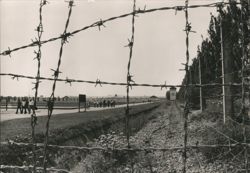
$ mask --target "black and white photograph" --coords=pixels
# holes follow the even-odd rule
[[[250,0],[0,0],[0,173],[250,173]]]

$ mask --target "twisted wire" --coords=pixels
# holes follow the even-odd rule
[[[159,88],[176,87],[184,87],[188,86],[195,87],[206,87],[225,86],[241,86],[241,83],[227,83],[223,84],[217,83],[197,84],[180,85],[162,84],[143,84],[132,82],[134,83],[130,83],[130,86],[145,87],[152,87]],[[74,79],[68,78],[62,79],[64,78],[57,78],[58,83],[59,82],[63,82],[71,84],[74,83],[86,83],[96,85],[103,85],[122,86],[127,86],[127,83],[119,82],[110,82],[98,80],[94,81],[93,79],[92,81],[86,80]],[[32,80],[38,78],[32,76],[19,74],[7,73],[0,73],[0,76],[10,76],[13,80],[15,79],[19,80],[19,78],[27,79]],[[50,81],[54,81],[54,78],[40,76],[39,78],[40,82],[41,80]],[[250,84],[245,84],[245,86],[250,86]]]
[[[134,12],[132,12],[109,18],[104,20],[100,20],[93,23],[89,25],[83,27],[77,30],[75,30],[71,32],[67,32],[67,34],[73,36],[73,35],[88,29],[96,27],[100,28],[100,26],[102,26],[107,22],[108,22],[123,18],[136,14],[143,14],[150,13],[158,11],[174,10],[175,12],[180,11],[186,8],[186,6],[174,6],[170,7],[163,7],[157,8],[145,9],[141,10],[140,8]],[[4,56],[8,55],[11,56],[11,53],[14,52],[31,47],[37,46],[39,44],[44,44],[58,40],[63,38],[65,36],[61,35],[60,36],[54,37],[40,42],[34,41],[32,43],[18,47],[11,49],[10,48],[7,50],[1,52],[0,55]],[[198,8],[211,8],[229,4],[231,3],[223,2],[215,2],[217,3],[212,3],[200,5],[189,5],[187,8],[193,9]]]
[[[191,25],[189,22],[189,15],[188,11],[189,1],[187,0],[185,2],[185,8],[184,10],[185,14],[186,26],[184,32],[185,30],[186,36],[186,57],[185,70],[186,74],[185,76],[186,78],[185,83],[187,86],[183,88],[185,92],[184,97],[185,102],[184,113],[184,143],[183,160],[183,173],[186,173],[187,154],[187,147],[188,127],[188,123],[189,105],[189,98],[190,94],[189,87],[190,80],[189,71],[189,34],[191,31]]]
[[[67,40],[71,35],[72,34],[68,34],[67,31],[70,19],[72,12],[72,8],[74,4],[74,0],[69,0],[68,2],[69,6],[69,10],[67,20],[65,26],[64,31],[61,37],[61,44],[59,53],[59,57],[57,67],[57,69],[55,70],[52,69],[52,71],[54,71],[54,79],[53,83],[52,92],[48,102],[48,118],[46,124],[46,129],[44,143],[44,150],[43,163],[44,173],[46,173],[47,161],[47,150],[49,131],[49,127],[50,119],[52,115],[54,105],[55,95],[56,83],[59,76],[60,70],[59,72],[60,68],[61,62],[64,45],[67,41]]]
[[[43,6],[47,4],[47,0],[42,0],[40,1],[39,14],[39,23],[36,29],[38,38],[37,40],[39,44],[38,43],[38,48],[37,53],[35,50],[34,52],[36,55],[35,59],[37,60],[37,70],[36,81],[34,89],[35,89],[34,104],[32,108],[31,121],[31,125],[32,133],[31,131],[32,143],[34,144],[35,142],[35,127],[37,123],[36,111],[36,105],[38,93],[39,86],[40,80],[40,75],[41,59],[42,55],[41,48],[42,45],[40,44],[41,42],[42,35],[43,31],[42,14]],[[33,157],[33,172],[36,173],[36,156],[35,149],[34,145],[33,145],[32,149]]]
[[[127,67],[127,82],[126,95],[127,93],[126,100],[126,117],[125,128],[126,132],[127,142],[128,147],[130,146],[130,142],[129,141],[130,136],[129,119],[130,119],[129,110],[130,110],[129,105],[130,100],[129,99],[129,89],[131,86],[131,82],[135,82],[132,79],[132,75],[130,73],[131,60],[133,55],[134,38],[135,28],[135,24],[136,0],[133,0],[133,7],[132,24],[132,32],[131,39],[127,41],[129,41],[128,46],[130,50],[129,55],[129,59]]]

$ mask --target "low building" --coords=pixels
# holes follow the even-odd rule
[[[176,99],[176,87],[171,87],[170,90],[169,94],[170,92],[170,99],[171,101],[175,101]]]

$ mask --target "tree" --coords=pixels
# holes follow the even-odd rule
[[[199,83],[199,65],[198,60],[201,59],[202,75],[202,84],[217,83],[221,83],[222,81],[221,59],[220,32],[220,27],[221,19],[219,16],[215,16],[211,14],[211,17],[208,29],[208,38],[204,39],[198,49],[197,57],[193,59],[192,63],[190,67],[190,72],[191,78],[190,83],[197,84]],[[237,82],[241,82],[241,73],[240,73],[242,65],[242,46],[246,47],[247,51],[249,51],[249,47],[246,46],[249,44],[249,38],[248,18],[249,13],[247,4],[246,6],[245,4],[242,11],[240,7],[238,7],[235,1],[229,1],[232,3],[225,8],[220,10],[220,14],[223,20],[223,27],[225,35],[223,36],[230,42],[231,48],[231,55],[233,63],[231,71],[233,77],[233,81]],[[216,97],[222,93],[221,87],[204,87],[204,98],[212,98]],[[191,88],[191,102],[196,103],[199,96],[195,88]],[[184,87],[181,87],[178,93],[178,98],[184,98]],[[241,88],[234,88],[234,93],[240,93]],[[242,45],[242,33],[244,36],[244,45]],[[187,73],[183,80],[182,84],[186,84],[185,83]],[[248,58],[248,64],[250,61]]]

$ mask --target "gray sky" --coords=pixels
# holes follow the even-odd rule
[[[176,16],[173,10],[168,11],[161,11],[140,15],[135,20],[135,34],[134,53],[132,58],[131,73],[134,77],[135,82],[139,83],[162,84],[166,81],[169,84],[181,84],[185,72],[179,71],[185,61],[185,32],[182,31],[185,27],[184,11],[178,12]],[[132,16],[131,16],[106,23],[104,28],[99,31],[98,28],[91,28],[75,35],[69,39],[69,43],[64,46],[64,53],[63,53],[60,78],[66,77],[85,80],[95,80],[98,78],[103,81],[122,82],[126,82],[127,66],[129,55],[129,48],[123,47],[128,43],[127,39],[131,37],[131,24]],[[13,48],[28,44],[36,37],[35,29],[39,22],[38,10],[40,0],[0,0],[0,24],[1,52],[9,47]],[[91,2],[84,0],[77,0],[73,8],[68,31],[78,29],[97,21],[122,14],[127,13],[132,11],[133,0],[98,0]],[[63,32],[68,12],[68,4],[61,0],[49,0],[50,3],[43,8],[43,21],[44,31],[42,40],[57,36]],[[34,51],[38,47],[34,47],[14,52],[13,51],[11,59],[7,56],[1,56],[1,73],[17,73],[35,76],[37,68],[37,61],[32,59],[35,57]],[[92,96],[102,96],[118,94],[125,95],[126,87],[102,85],[94,88],[94,85],[79,83],[73,83],[71,87],[63,82],[58,82],[56,90],[56,95],[62,96],[69,95],[77,95],[80,93],[85,93]],[[207,36],[207,30],[210,18],[210,13],[216,14],[216,8],[189,9],[191,26],[198,33],[190,35],[190,57],[192,58],[196,56],[197,46],[202,42],[201,35]],[[15,95],[19,96],[26,95],[34,95],[32,80],[25,79],[13,80],[9,77],[1,77],[1,95]],[[51,69],[55,69],[57,64],[59,53],[60,40],[42,45],[41,76],[47,77],[51,77],[52,73]],[[184,5],[184,0],[137,0],[137,7],[143,8],[145,4],[147,9],[151,8],[167,6]],[[130,94],[135,96],[154,95],[165,95],[166,89],[142,87],[134,87]],[[43,81],[40,85],[39,91],[39,95],[50,95],[52,88],[52,82],[47,82]],[[196,0],[190,0],[190,4],[205,4],[220,1]]]

